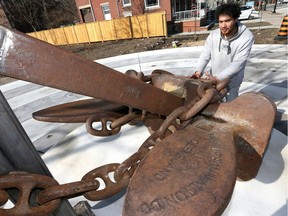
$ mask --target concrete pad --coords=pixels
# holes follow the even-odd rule
[[[32,112],[57,104],[86,98],[85,96],[79,95],[21,81],[16,81],[11,83],[0,86],[1,90],[27,133],[55,178],[61,184],[80,180],[89,171],[104,164],[113,163],[120,163],[133,154],[149,135],[148,131],[143,125],[133,126],[125,125],[119,134],[111,137],[95,137],[88,134],[83,124],[65,124],[38,122],[31,117]],[[273,128],[268,148],[259,172],[256,178],[247,182],[237,181],[231,201],[223,215],[228,216],[266,215],[287,216],[287,162],[288,158],[287,133],[283,129]],[[282,114],[282,124],[287,126],[287,79],[287,45],[254,45],[246,70],[244,82],[241,87],[240,94],[251,91],[262,92],[269,96],[276,103],[278,111]],[[130,68],[149,74],[156,69],[163,69],[178,75],[189,76],[195,69],[197,60],[203,47],[186,47],[145,52],[120,56],[96,61],[123,72]],[[98,216],[121,215],[125,191],[110,198],[97,202],[89,201],[93,211]],[[73,204],[86,199],[81,196],[68,200]]]

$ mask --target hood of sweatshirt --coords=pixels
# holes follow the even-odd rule
[[[221,50],[221,48],[225,50],[227,50],[227,54],[230,54],[231,53],[231,49],[230,44],[231,42],[239,37],[240,37],[241,34],[246,30],[246,26],[243,25],[239,22],[236,23],[236,24],[238,28],[236,33],[230,38],[229,39],[225,39],[222,35],[220,31],[220,33],[219,48],[219,53]]]

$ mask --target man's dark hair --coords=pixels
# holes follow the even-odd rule
[[[219,16],[222,15],[227,15],[234,18],[235,19],[239,18],[239,17],[241,13],[240,7],[239,4],[231,2],[229,3],[225,3],[220,5],[216,10],[216,19],[219,20]]]

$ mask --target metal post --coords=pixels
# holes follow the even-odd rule
[[[274,9],[272,13],[276,13],[277,1],[278,0],[275,0]]]
[[[0,174],[7,174],[12,171],[25,171],[29,173],[41,174],[53,177],[31,141],[9,105],[6,100],[1,91],[0,92],[0,165]],[[71,206],[67,200],[62,201],[60,206],[53,215],[58,216],[76,216],[76,214]],[[17,192],[14,190],[10,190],[9,193],[11,197],[11,201],[14,202],[17,198]]]

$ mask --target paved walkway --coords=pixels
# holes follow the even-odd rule
[[[149,134],[145,127],[124,126],[119,135],[102,138],[89,135],[82,124],[65,124],[38,122],[31,117],[31,112],[61,103],[82,99],[83,96],[21,81],[16,81],[11,83],[0,86],[1,90],[35,146],[42,154],[43,159],[58,182],[63,183],[80,180],[84,174],[95,168],[108,163],[120,163],[136,151]],[[270,143],[259,172],[256,178],[248,182],[237,182],[231,201],[224,214],[228,216],[245,216],[249,215],[274,216],[287,216],[287,164],[288,158],[287,135],[287,121],[285,117],[288,111],[287,96],[287,45],[254,45],[247,67],[245,81],[241,87],[241,93],[252,91],[260,91],[270,96],[277,106],[278,112],[278,122],[280,126],[275,126],[272,132]],[[134,69],[149,74],[155,69],[160,68],[177,74],[186,76],[192,72],[203,47],[188,47],[184,48],[169,49],[139,53],[98,60],[98,62],[123,72],[129,69]],[[109,199],[98,202],[90,202],[92,209],[97,216],[121,215],[124,193]],[[85,198],[79,197],[70,200],[72,205]]]
[[[283,19],[285,15],[288,15],[288,8],[287,4],[285,5],[279,6],[279,4],[276,8],[276,13],[273,13],[274,9],[274,5],[268,5],[267,8],[269,8],[265,11],[261,11],[262,16],[262,20],[265,21],[269,22],[274,26],[279,28],[281,26]]]

